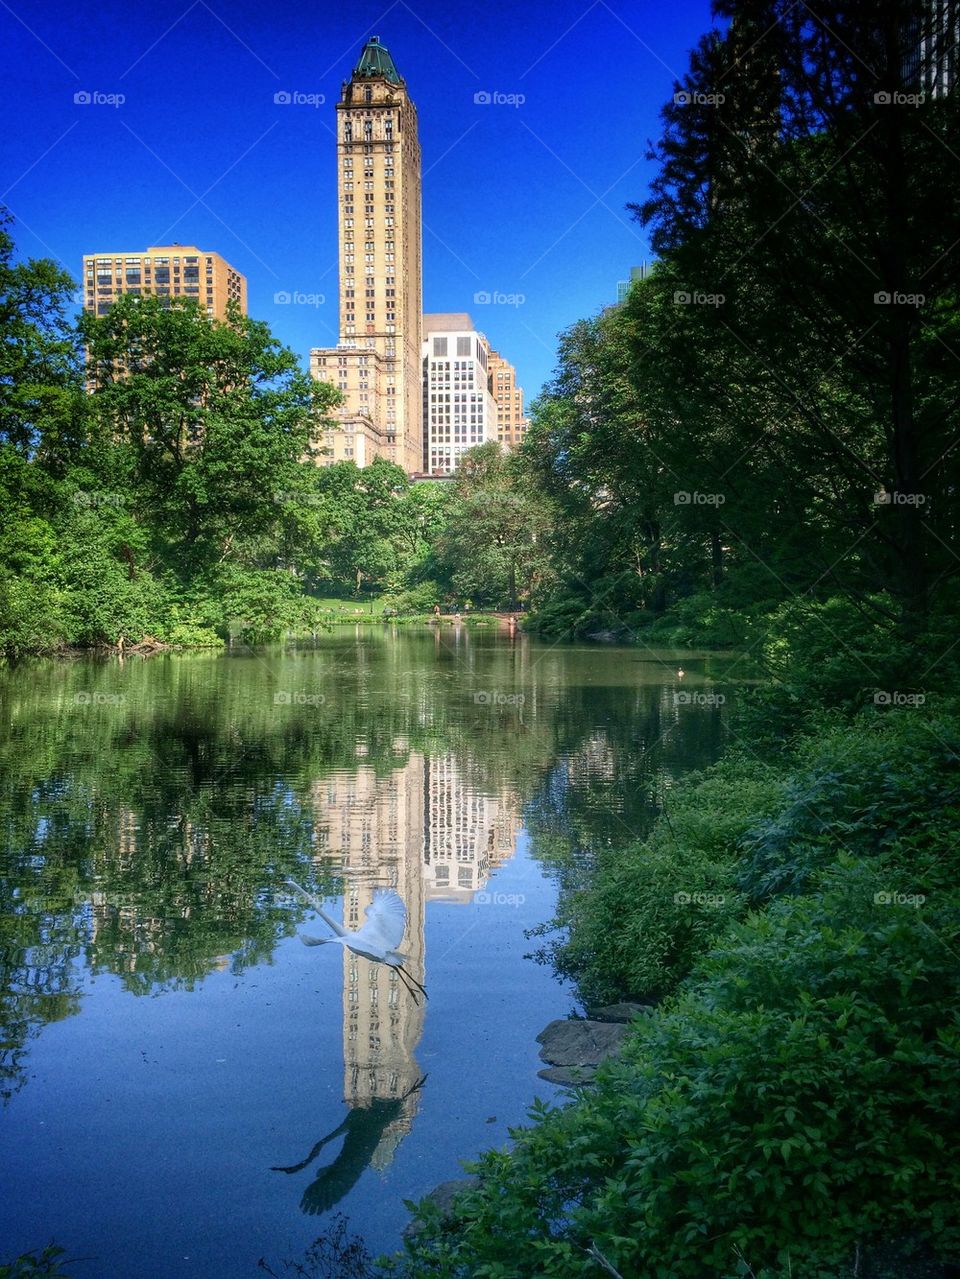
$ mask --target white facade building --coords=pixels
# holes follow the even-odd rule
[[[463,453],[478,445],[497,438],[497,406],[489,388],[489,345],[485,337],[475,329],[467,313],[440,313],[423,315],[423,407],[424,473],[432,475],[446,475],[454,472]]]

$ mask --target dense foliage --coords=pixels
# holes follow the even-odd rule
[[[664,135],[654,151],[660,166],[649,197],[633,208],[651,230],[659,261],[623,305],[576,324],[562,337],[558,372],[537,405],[526,447],[528,465],[557,506],[564,543],[554,551],[560,586],[540,617],[546,631],[634,630],[687,601],[664,625],[712,643],[746,643],[784,600],[815,604],[833,595],[853,601],[864,619],[915,634],[944,597],[956,601],[958,494],[955,434],[960,259],[952,250],[960,225],[954,158],[960,145],[960,99],[917,93],[916,51],[925,36],[928,54],[944,53],[926,27],[934,10],[917,0],[796,6],[779,0],[720,0],[721,26],[704,38],[664,115]]]
[[[625,994],[662,999],[655,1012],[639,1019],[622,1060],[602,1071],[598,1085],[566,1107],[536,1107],[531,1127],[513,1132],[513,1149],[488,1153],[474,1166],[482,1178],[447,1220],[424,1206],[422,1232],[391,1271],[402,1276],[593,1276],[598,1252],[621,1276],[812,1276],[816,1279],[924,1273],[931,1258],[960,1258],[957,1169],[949,1137],[960,1121],[955,1079],[960,1062],[958,842],[960,838],[960,720],[951,706],[942,710],[871,710],[846,723],[827,722],[806,734],[774,768],[731,756],[686,789],[643,846],[612,852],[595,875],[594,890],[568,898],[564,921],[572,932],[561,962],[601,999]]]

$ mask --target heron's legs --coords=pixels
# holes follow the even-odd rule
[[[403,973],[406,978],[423,994],[424,998],[429,998],[425,989],[417,979],[407,970],[398,965],[397,970]]]
[[[411,995],[415,1003],[419,1005],[419,999],[416,992],[411,984],[414,979],[399,965],[394,965],[394,969],[397,973],[405,987]]]

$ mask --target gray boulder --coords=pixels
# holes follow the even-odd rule
[[[602,1061],[618,1052],[630,1028],[623,1022],[609,1022],[587,1019],[558,1019],[551,1022],[537,1037],[537,1042],[541,1044],[540,1057],[550,1066],[595,1067]]]
[[[654,1005],[645,1003],[629,1002],[621,1002],[589,1010],[589,1018],[604,1022],[630,1022],[635,1016],[648,1014],[653,1011]]]
[[[459,1179],[452,1179],[441,1183],[428,1193],[424,1198],[430,1200],[439,1210],[442,1217],[450,1215],[453,1205],[453,1200],[458,1193],[476,1186],[479,1182],[479,1178],[475,1176],[469,1176]],[[411,1238],[417,1234],[420,1228],[418,1220],[412,1220],[404,1228],[402,1232],[405,1237]]]

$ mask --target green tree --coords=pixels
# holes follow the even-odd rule
[[[273,338],[265,324],[233,313],[225,323],[206,317],[192,300],[122,297],[103,318],[85,314],[80,327],[88,352],[88,374],[94,386],[92,409],[100,439],[114,440],[126,465],[127,481],[135,491],[139,515],[164,546],[164,554],[184,571],[202,571],[229,560],[261,567],[275,562],[285,496],[305,490],[302,473],[316,434],[338,395],[329,384],[316,382],[300,370],[296,356]]]
[[[535,601],[550,571],[548,546],[551,520],[550,503],[529,484],[520,460],[514,455],[505,454],[497,443],[487,443],[467,452],[462,458],[452,486],[446,510],[446,525],[438,540],[435,553],[437,569],[455,596],[494,606],[514,609]]]

